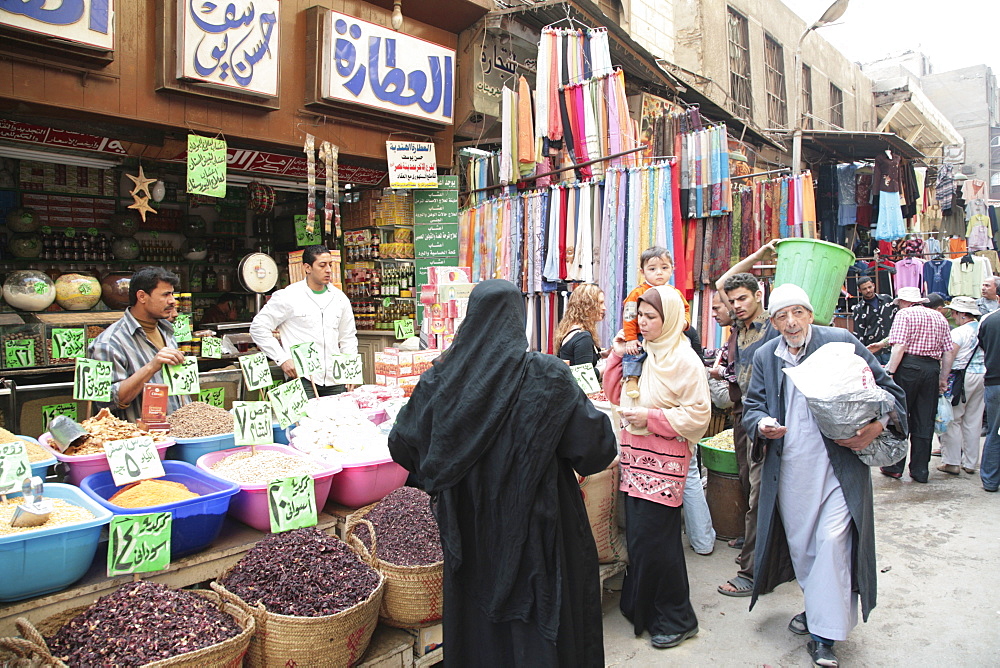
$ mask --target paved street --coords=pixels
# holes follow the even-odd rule
[[[837,643],[837,655],[843,667],[925,666],[1000,666],[1000,495],[983,492],[978,475],[951,476],[935,470],[941,458],[932,457],[930,482],[926,485],[887,478],[874,471],[878,580],[878,603],[866,624],[859,624],[847,641]],[[796,583],[787,583],[760,599],[752,612],[747,611],[749,599],[724,597],[715,588],[736,574],[736,550],[717,540],[714,554],[705,557],[686,552],[692,601],[699,618],[700,635],[671,650],[652,650],[647,633],[639,640],[618,610],[618,592],[604,594],[606,665],[611,666],[811,666],[803,638],[786,630],[789,619],[803,609],[802,595]]]

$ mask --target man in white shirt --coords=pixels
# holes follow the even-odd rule
[[[257,346],[270,358],[279,364],[288,379],[297,377],[291,353],[291,346],[314,341],[324,367],[312,377],[313,383],[303,382],[307,396],[313,397],[312,386],[314,382],[320,396],[339,394],[347,388],[341,384],[334,384],[331,354],[356,354],[358,350],[355,322],[349,299],[342,291],[330,284],[332,273],[332,255],[325,246],[315,245],[304,249],[302,260],[306,278],[274,293],[268,302],[254,318],[250,328],[250,334]],[[276,329],[281,335],[280,344],[274,335]]]

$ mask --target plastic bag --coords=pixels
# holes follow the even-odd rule
[[[953,413],[951,399],[945,395],[940,395],[938,401],[934,427],[935,433],[939,434],[944,434],[947,430],[949,425],[953,419]]]
[[[890,466],[902,460],[907,453],[908,445],[908,440],[904,438],[899,438],[887,428],[864,449],[856,453],[860,460],[867,465],[873,467],[881,467]]]
[[[798,390],[808,399],[830,400],[866,390],[877,389],[872,372],[866,361],[855,353],[854,345],[846,342],[831,342],[822,346],[799,365],[783,369],[784,373],[792,380]]]

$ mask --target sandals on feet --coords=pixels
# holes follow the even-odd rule
[[[719,593],[731,597],[744,597],[752,595],[754,585],[753,581],[741,576],[737,576],[727,581],[726,585],[721,585],[717,588]],[[732,589],[725,589],[727,584]]]

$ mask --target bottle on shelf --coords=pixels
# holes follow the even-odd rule
[[[204,282],[204,287],[206,292],[214,292],[217,287],[217,275],[213,267],[209,266],[205,271]]]
[[[201,293],[203,284],[201,271],[199,267],[194,265],[190,267],[190,276],[189,283],[191,293]]]

